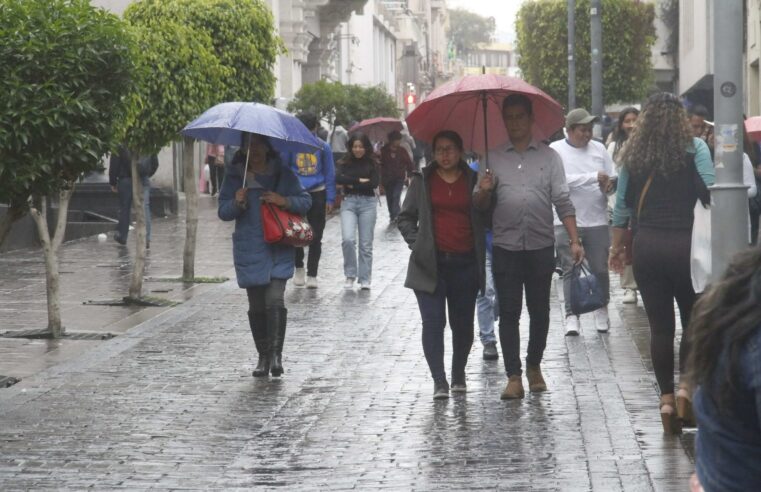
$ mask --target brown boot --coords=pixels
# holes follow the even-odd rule
[[[542,392],[547,391],[547,386],[543,378],[540,366],[536,364],[536,366],[527,364],[526,373],[527,378],[530,392]]]
[[[522,379],[520,375],[516,375],[508,377],[508,382],[504,390],[501,394],[501,400],[514,399],[519,399],[523,398],[525,394],[524,389],[522,383]]]

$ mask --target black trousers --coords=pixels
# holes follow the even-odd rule
[[[678,230],[658,229],[640,227],[634,239],[633,248],[633,273],[638,285],[649,322],[651,336],[650,345],[653,368],[662,394],[674,393],[674,356],[675,314],[673,305],[676,300],[680,314],[683,331],[679,351],[679,370],[683,374],[690,347],[688,336],[688,327],[690,314],[697,297],[692,286],[690,268],[691,229]]]
[[[309,249],[307,261],[307,275],[311,277],[316,277],[318,272],[318,267],[321,255],[321,242],[326,222],[326,190],[310,192],[312,199],[312,203],[311,207],[307,213],[307,219],[313,230],[313,239],[308,247]],[[304,248],[296,248],[295,255],[295,266],[298,268],[304,268]]]
[[[508,377],[522,374],[520,355],[520,337],[519,324],[522,308],[523,293],[525,288],[526,303],[530,318],[527,363],[533,365],[540,365],[543,356],[549,327],[550,297],[552,275],[555,267],[554,250],[553,246],[537,250],[523,251],[509,251],[494,245],[492,256],[492,267],[494,283],[497,294],[500,314],[499,333],[506,373]]]

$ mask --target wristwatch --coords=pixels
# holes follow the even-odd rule
[[[578,245],[582,246],[582,242],[581,238],[578,238],[574,241],[573,239],[569,239],[569,245],[573,245],[575,241]]]

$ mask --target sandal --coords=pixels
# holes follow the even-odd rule
[[[680,434],[682,429],[681,422],[677,415],[675,398],[673,393],[662,395],[660,401],[660,412],[664,433],[667,435]]]
[[[692,407],[691,395],[688,386],[681,383],[676,395],[676,402],[677,414],[684,427],[696,427],[696,422]]]

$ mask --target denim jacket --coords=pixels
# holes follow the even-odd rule
[[[705,492],[720,491],[738,491],[761,490],[761,325],[747,341],[740,356],[737,387],[734,398],[722,411],[703,388],[698,388],[694,398],[694,403],[698,424],[698,431],[696,445],[696,471]],[[728,362],[728,353],[726,348],[722,353],[714,373],[720,384],[726,384],[724,380]]]

